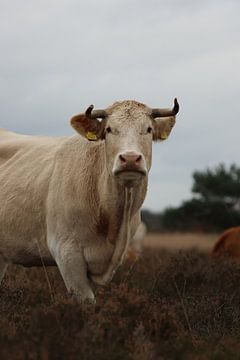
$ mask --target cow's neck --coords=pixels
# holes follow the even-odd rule
[[[129,209],[129,220],[130,224],[133,218],[138,212],[141,207],[145,197],[147,188],[147,179],[145,179],[140,183],[130,188],[129,187],[125,187],[119,183],[105,170],[100,177],[98,185],[99,190],[98,192],[100,197],[99,200],[99,211],[100,225],[99,229],[101,232],[101,224],[102,226],[102,231],[105,231],[105,235],[107,235],[108,239],[111,243],[114,243],[117,235],[119,232],[121,227],[126,221],[125,215],[127,203],[131,193],[131,205]]]
[[[124,208],[126,200],[125,193],[125,187],[119,184],[107,170],[107,164],[104,143],[88,146],[84,145],[85,157],[82,156],[83,150],[83,141],[77,137],[73,139],[75,160],[71,161],[71,166],[76,166],[76,176],[73,180],[76,191],[74,195],[76,199],[81,199],[81,204],[83,203],[85,208],[91,216],[91,224],[92,230],[102,237],[107,238],[110,242],[114,243],[120,227],[123,222]],[[130,223],[141,207],[145,197],[147,188],[147,176],[142,182],[132,188],[132,203],[130,211]],[[79,163],[84,171],[84,176],[79,178],[78,173]],[[75,148],[76,142],[79,144],[79,150],[76,152]],[[87,187],[88,191],[83,193],[83,187]]]
[[[86,153],[86,159],[92,159],[93,167],[89,167],[89,164],[86,164],[84,181],[89,183],[91,190],[87,195],[87,199],[86,203],[89,207],[93,222],[97,227],[95,229],[100,237],[104,237],[106,240],[114,245],[114,251],[106,272],[100,276],[91,276],[96,283],[103,284],[109,281],[122,260],[126,251],[129,242],[130,232],[130,228],[134,217],[137,217],[145,197],[147,189],[147,176],[142,182],[131,188],[125,187],[116,181],[116,180],[107,170],[107,166],[105,156],[105,150],[103,144],[98,147],[89,148],[89,152]],[[81,183],[79,190],[86,184]]]
[[[96,276],[92,276],[92,280],[99,285],[103,285],[109,282],[117,269],[122,262],[129,244],[131,225],[131,220],[140,208],[144,199],[146,191],[146,181],[140,185],[131,188],[118,185],[110,176],[100,183],[103,184],[108,184],[109,188],[105,188],[101,193],[103,195],[101,204],[102,208],[108,218],[108,223],[107,240],[114,244],[114,251],[106,271],[104,274]]]

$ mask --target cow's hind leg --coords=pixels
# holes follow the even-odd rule
[[[8,264],[0,257],[0,285],[1,283],[7,269]]]

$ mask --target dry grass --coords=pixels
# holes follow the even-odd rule
[[[119,271],[109,287],[97,289],[97,305],[78,304],[67,296],[63,282],[56,268],[47,268],[49,280],[51,284],[53,298],[51,297],[45,274],[43,269],[25,269],[19,266],[10,267],[0,290],[0,360],[16,360],[53,360],[58,359],[75,360],[141,360],[150,359],[155,360],[170,359],[190,360],[199,359],[224,360],[239,359],[240,350],[240,265],[225,260],[220,262],[212,259],[205,253],[198,250],[170,251],[158,248],[146,248],[140,260],[132,266],[125,264]],[[180,239],[179,234],[164,239]],[[183,238],[181,242],[189,244],[189,240]]]
[[[148,233],[144,241],[144,246],[151,248],[156,248],[170,250],[172,251],[181,250],[197,249],[206,252],[210,252],[214,244],[217,240],[220,234],[188,233],[170,233],[172,234],[164,233]]]

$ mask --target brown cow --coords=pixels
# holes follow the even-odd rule
[[[236,260],[240,260],[240,227],[234,227],[225,231],[220,237],[214,246],[213,250],[212,251],[212,256],[216,257],[220,257],[227,256],[231,258]]]

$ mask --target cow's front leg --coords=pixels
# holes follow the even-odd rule
[[[73,295],[80,302],[88,301],[94,304],[95,300],[94,294],[91,288],[87,274],[87,265],[83,255],[83,249],[78,247],[72,243],[59,245],[54,257],[69,293]]]

